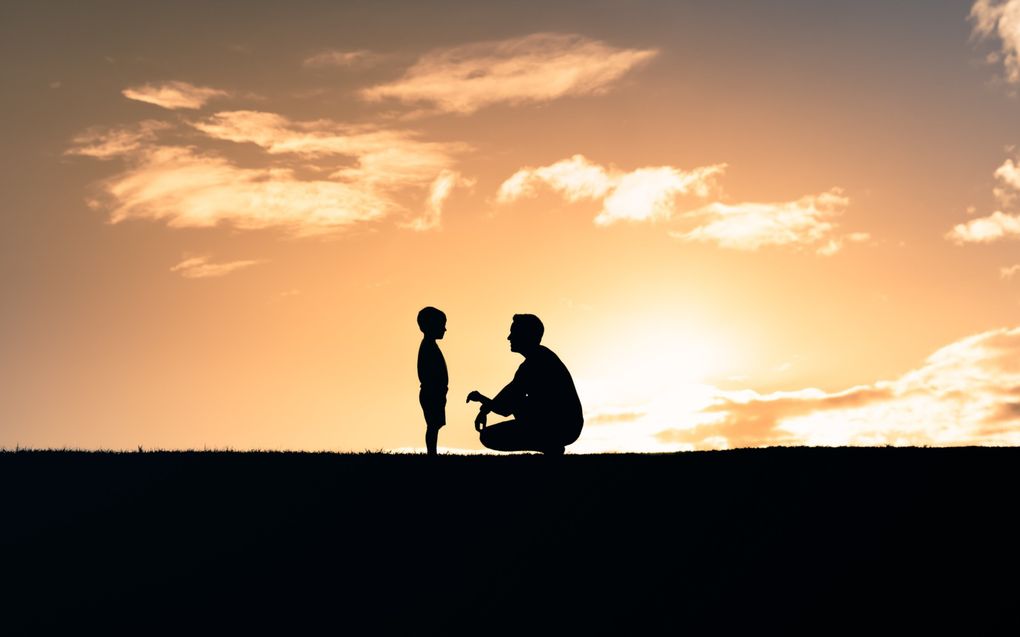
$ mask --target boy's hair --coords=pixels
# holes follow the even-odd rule
[[[420,329],[423,333],[427,332],[429,328],[438,326],[445,322],[447,317],[441,310],[431,306],[427,306],[420,310],[417,316],[417,323]]]
[[[540,319],[535,315],[531,314],[514,314],[512,323],[519,325],[518,330],[535,344],[539,344],[544,334],[544,326]]]

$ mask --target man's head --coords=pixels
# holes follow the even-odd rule
[[[544,331],[544,326],[537,316],[530,314],[514,314],[508,340],[510,341],[511,351],[526,355],[533,350],[540,344]]]
[[[446,329],[447,316],[442,311],[433,307],[429,306],[420,310],[417,316],[417,323],[422,332],[427,338],[442,339]]]

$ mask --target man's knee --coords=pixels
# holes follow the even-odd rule
[[[482,429],[479,435],[481,444],[487,448],[495,450],[502,450],[499,444],[501,437],[493,427],[487,427]]]
[[[578,425],[572,425],[565,428],[562,433],[561,441],[564,446],[570,445],[578,440],[582,430],[583,424]]]
[[[489,449],[501,451],[509,451],[516,450],[514,442],[519,432],[519,423],[511,420],[488,426],[481,430],[480,434],[480,441],[482,445]]]

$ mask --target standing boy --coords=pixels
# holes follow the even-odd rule
[[[448,372],[444,357],[436,341],[445,335],[447,318],[443,312],[430,306],[420,310],[417,316],[417,322],[423,336],[418,353],[417,368],[420,385],[419,399],[426,423],[426,433],[425,437],[428,456],[436,456],[439,429],[446,424],[445,411],[448,382]]]

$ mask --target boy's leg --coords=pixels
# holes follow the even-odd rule
[[[437,448],[439,427],[435,427],[431,426],[427,426],[425,437],[427,452],[428,455],[433,456],[437,455]]]
[[[419,397],[427,427],[425,437],[428,455],[437,455],[438,430],[446,424],[445,410],[446,402],[446,394],[428,393],[421,391]]]

